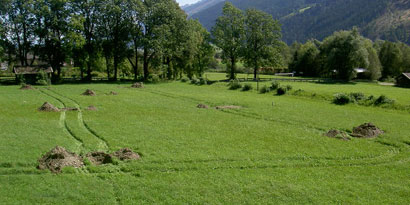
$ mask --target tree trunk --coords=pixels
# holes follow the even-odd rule
[[[149,73],[148,68],[149,65],[148,52],[147,48],[144,48],[143,61],[144,78],[144,80],[145,80],[149,79],[148,78]]]
[[[116,55],[114,55],[114,76],[113,80],[116,81],[117,81],[117,77],[118,67],[118,56]]]
[[[170,80],[171,79],[173,75],[172,70],[170,63],[170,59],[168,56],[166,60],[167,70],[167,79]]]
[[[109,70],[110,66],[110,60],[109,56],[106,55],[105,57],[106,63],[106,68],[107,78],[110,79],[110,68]]]
[[[257,80],[258,66],[256,58],[254,61],[254,80]]]
[[[235,79],[235,74],[236,62],[235,57],[231,57],[231,68],[230,79]]]

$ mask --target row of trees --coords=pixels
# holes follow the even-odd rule
[[[363,77],[373,80],[393,78],[399,75],[403,72],[410,71],[410,47],[402,43],[394,43],[387,41],[379,41],[373,42],[369,39],[365,38],[359,34],[358,30],[354,28],[353,30],[336,32],[332,35],[326,38],[321,42],[317,40],[309,40],[304,44],[294,43],[290,48],[293,54],[293,57],[289,65],[289,71],[295,71],[303,76],[316,77],[334,77],[345,80],[349,80],[357,76],[354,68],[365,68],[367,71]]]
[[[74,65],[81,69],[81,78],[90,80],[92,71],[99,67],[103,58],[105,62],[107,75],[116,81],[119,66],[126,61],[132,66],[135,78],[140,74],[139,64],[143,67],[143,78],[148,79],[151,69],[161,70],[167,78],[173,78],[185,72],[189,76],[201,74],[214,54],[214,50],[210,43],[210,34],[195,20],[188,20],[186,15],[174,0],[3,0],[0,9],[0,37],[0,44],[7,55],[9,61],[14,61],[23,66],[30,66],[40,60],[51,65],[55,71],[53,78],[58,79],[61,75],[61,69],[64,63],[74,60]]]

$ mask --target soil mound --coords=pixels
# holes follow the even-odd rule
[[[144,84],[141,82],[137,82],[135,83],[130,87],[135,88],[144,88]]]
[[[97,165],[99,165],[111,163],[113,162],[112,156],[111,155],[104,152],[92,152],[87,154],[86,153],[86,157],[92,164]]]
[[[226,109],[241,109],[241,107],[239,106],[230,105],[226,106],[220,106],[214,107],[219,110]]]
[[[350,140],[350,139],[347,133],[344,132],[339,130],[331,130],[326,133],[325,132],[325,136],[332,138],[334,138],[344,140]]]
[[[89,89],[88,89],[81,95],[88,96],[94,96],[97,94],[95,92]]]
[[[113,91],[112,91],[108,94],[111,95],[118,95],[118,93]]]
[[[384,133],[383,131],[373,124],[371,123],[366,123],[354,128],[353,127],[353,132],[351,135],[351,136],[361,138],[374,138]]]
[[[37,110],[45,112],[59,112],[60,110],[53,105],[47,102],[46,102]]]
[[[47,169],[48,169],[54,173],[60,173],[63,168],[69,166],[77,168],[84,166],[82,159],[79,156],[74,153],[68,152],[65,148],[58,146],[57,146],[43,156],[38,160],[39,164],[37,168],[42,170]]]
[[[140,158],[139,154],[134,152],[130,149],[128,148],[125,148],[121,149],[113,153],[114,156],[121,160],[136,160],[140,159]]]
[[[87,107],[86,110],[93,111],[97,111],[98,109],[94,106],[91,105]]]
[[[23,90],[31,90],[36,89],[32,87],[32,86],[28,84],[26,85],[22,85],[20,89]]]
[[[207,109],[210,107],[208,106],[203,104],[199,104],[198,103],[197,108],[203,109]]]

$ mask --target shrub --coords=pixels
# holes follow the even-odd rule
[[[279,88],[280,87],[280,83],[276,81],[272,81],[270,88],[271,90],[275,90]]]
[[[197,83],[197,85],[203,85],[207,84],[207,79],[203,78],[200,78]]]
[[[154,74],[152,76],[151,74],[148,78],[148,82],[152,83],[156,83],[160,82],[160,77],[158,75]]]
[[[248,91],[253,89],[252,85],[250,84],[245,84],[242,89],[242,91]]]
[[[286,85],[286,90],[289,91],[293,89],[294,88],[290,85]]]
[[[51,82],[46,72],[42,71],[41,71],[37,74],[36,79],[36,84],[39,85],[44,85],[44,86],[52,84],[51,83]]]
[[[261,87],[259,91],[260,94],[262,94],[270,92],[270,88],[265,85]]]
[[[195,78],[192,78],[191,80],[191,84],[195,84],[199,83],[199,80]]]
[[[286,94],[287,90],[288,91],[286,87],[279,87],[277,90],[277,95],[282,95]]]
[[[381,95],[381,96],[377,98],[374,102],[374,105],[379,106],[379,105],[388,104],[394,104],[394,100],[390,99],[386,96],[385,95]]]
[[[344,93],[339,93],[334,95],[333,103],[339,105],[343,105],[347,104],[351,102],[351,100],[350,96]]]
[[[232,90],[236,90],[242,88],[242,86],[239,81],[240,80],[231,80],[229,84],[229,89]]]
[[[358,102],[362,101],[366,99],[366,97],[363,93],[359,92],[355,93],[351,93],[349,94],[351,99],[352,100],[356,102]]]
[[[189,79],[185,77],[180,80],[180,81],[185,83],[189,81]]]

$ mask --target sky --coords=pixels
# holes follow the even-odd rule
[[[181,6],[182,6],[186,4],[190,4],[198,2],[200,0],[177,0],[177,1],[180,5]]]

